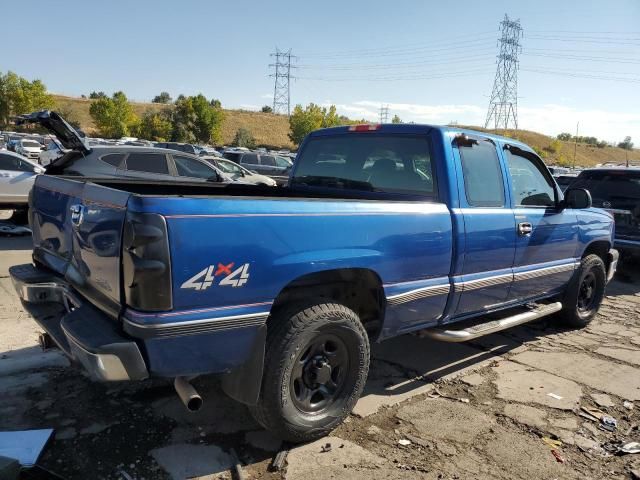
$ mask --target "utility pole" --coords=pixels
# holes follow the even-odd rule
[[[276,52],[269,55],[275,58],[275,62],[268,66],[276,71],[268,76],[275,78],[274,85],[273,108],[273,113],[285,113],[290,117],[290,80],[295,78],[291,73],[291,69],[296,67],[291,64],[291,60],[298,58],[291,54],[291,48],[287,51],[281,51],[276,47]]]
[[[573,169],[577,168],[576,167],[576,162],[577,146],[579,127],[579,122],[577,122],[576,131],[576,133],[574,145],[574,150]]]
[[[491,128],[495,129],[502,128],[506,130],[511,124],[516,131],[518,127],[517,100],[517,73],[519,66],[518,55],[521,51],[520,39],[522,35],[522,28],[519,20],[513,21],[505,14],[504,20],[500,24],[501,36],[498,41],[499,51],[497,58],[497,69],[484,128]]]
[[[381,124],[388,123],[389,110],[389,106],[387,105],[381,105],[379,115],[379,119]]]

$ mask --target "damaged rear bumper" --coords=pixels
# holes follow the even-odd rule
[[[37,322],[50,336],[56,344],[61,349],[73,360],[81,364],[94,379],[105,381],[142,380],[149,376],[146,365],[137,343],[120,332],[117,322],[76,295],[66,282],[44,270],[27,264],[11,267],[9,271],[15,288],[25,307]]]

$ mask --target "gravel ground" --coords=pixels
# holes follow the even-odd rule
[[[0,430],[55,428],[55,435],[43,453],[40,464],[68,479],[115,479],[216,478],[230,478],[236,454],[248,478],[289,479],[539,479],[629,479],[640,467],[640,454],[621,455],[615,452],[620,443],[640,440],[640,266],[631,265],[610,284],[601,313],[586,330],[559,329],[551,320],[543,320],[461,345],[439,343],[407,335],[376,346],[368,387],[352,416],[326,439],[289,450],[286,469],[268,473],[268,466],[277,451],[285,447],[257,426],[245,408],[224,397],[213,379],[197,379],[206,406],[199,413],[186,413],[168,381],[153,380],[135,384],[100,384],[90,381],[55,350],[42,353],[36,345],[38,329],[17,299],[7,275],[7,266],[30,261],[30,239],[0,238],[0,382]],[[610,432],[600,428],[600,422],[580,416],[581,408],[595,408],[617,420],[617,430]]]

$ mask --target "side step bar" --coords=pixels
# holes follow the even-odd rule
[[[440,341],[449,342],[463,342],[471,340],[503,330],[519,325],[530,322],[557,312],[562,309],[562,302],[556,302],[545,305],[535,305],[531,310],[508,317],[479,324],[460,330],[448,330],[440,328],[435,328],[424,330],[420,332],[421,336],[426,336]]]

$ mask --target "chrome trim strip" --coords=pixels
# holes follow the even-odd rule
[[[513,282],[513,273],[505,274],[467,281],[454,282],[456,287],[460,287],[462,291],[467,291],[490,287],[503,284]]]
[[[529,280],[537,278],[544,276],[557,274],[575,270],[580,263],[572,262],[574,263],[568,264],[542,268],[523,272],[518,272],[514,274],[514,281],[518,281]]]
[[[178,336],[214,332],[263,325],[269,316],[269,311],[260,313],[194,320],[161,324],[154,324],[144,325],[133,322],[127,318],[123,318],[125,331],[133,336],[141,338],[152,338]]]
[[[444,285],[435,285],[416,289],[403,293],[390,296],[387,297],[387,303],[390,305],[396,305],[416,300],[433,296],[448,294],[450,290],[450,284]]]

